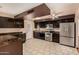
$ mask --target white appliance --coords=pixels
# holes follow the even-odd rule
[[[60,44],[66,45],[70,46],[75,47],[75,29],[74,31],[75,27],[75,23],[71,22],[73,23],[60,23]]]
[[[45,32],[45,40],[48,41],[52,41],[52,33],[49,32]]]

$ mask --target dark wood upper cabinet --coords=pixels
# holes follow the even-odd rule
[[[45,18],[45,21],[39,20],[35,20],[34,23],[35,28],[37,28],[38,24],[40,28],[46,28],[46,25],[49,24],[53,24],[53,28],[59,28],[60,27],[59,24],[61,23],[65,23],[74,22],[75,14],[71,14],[69,15],[61,16],[53,20],[52,19],[48,19],[46,20]]]
[[[35,17],[39,17],[43,16],[48,15],[50,14],[50,10],[45,4],[41,4],[43,5],[40,5],[34,8],[34,15]]]
[[[17,18],[19,19],[14,19],[14,25],[17,25],[14,27],[19,28],[24,28],[24,22],[23,18]]]
[[[24,20],[20,18],[16,19],[7,17],[0,17],[0,28],[24,28]]]
[[[4,17],[0,17],[0,28],[6,28],[15,27],[14,22],[13,24],[13,19],[12,18]]]

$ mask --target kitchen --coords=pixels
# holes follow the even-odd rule
[[[35,30],[34,30],[34,36],[35,38],[43,39],[44,40],[52,41],[55,42],[66,45],[69,43],[67,42],[67,44],[65,44],[66,41],[65,40],[68,40],[64,38],[63,39],[65,39],[65,40],[63,40],[63,41],[65,41],[64,43],[61,42],[62,41],[61,35],[63,35],[63,37],[66,36],[64,34],[66,34],[65,32],[61,32],[65,30],[63,28],[65,28],[66,30],[67,26],[66,25],[68,25],[69,24],[73,25],[72,27],[70,26],[68,30],[69,32],[68,32],[67,35],[70,35],[70,34],[68,34],[70,32],[71,34],[75,34],[73,33],[75,30],[74,29],[75,27],[74,17],[75,17],[75,15],[68,15],[63,17],[63,18],[61,17],[59,19],[53,20],[52,19],[50,20],[49,19],[47,21],[42,21],[41,20],[39,22],[35,22],[35,23],[38,23],[34,25],[36,26]],[[75,47],[75,45],[69,45],[69,46],[72,46]],[[70,32],[71,30],[70,29],[73,29],[72,31],[72,33]],[[75,42],[73,42],[73,40],[70,43],[73,42],[75,44]],[[74,38],[74,41],[75,41],[76,38]],[[72,28],[74,26],[74,28]],[[47,23],[45,24],[45,23]],[[74,23],[74,25],[73,24]],[[62,26],[62,25],[64,25]],[[65,26],[66,26],[66,27]],[[70,31],[69,31],[70,30]],[[67,32],[67,31],[66,31]],[[69,39],[68,39],[69,40]]]
[[[53,13],[52,10],[50,8],[47,8],[51,6],[48,6],[49,4],[47,4],[45,5],[45,4],[43,4],[36,7],[36,6],[34,10],[32,9],[30,11],[33,11],[31,12],[32,13],[32,16],[33,18],[30,19],[34,19],[32,21],[34,21],[34,23],[32,25],[34,25],[32,30],[33,32],[32,33],[33,33],[33,37],[32,37],[33,39],[38,39],[38,40],[36,40],[36,42],[34,42],[34,45],[33,45],[33,42],[31,42],[32,43],[32,46],[34,46],[35,45],[35,48],[38,46],[43,43],[40,42],[40,44],[37,44],[35,45],[35,43],[37,43],[37,41],[40,41],[40,39],[46,42],[50,42],[50,43],[53,42],[54,43],[55,42],[55,43],[58,43],[59,45],[67,46],[67,47],[73,47],[73,48],[77,48],[78,47],[78,43],[75,43],[78,42],[78,39],[77,38],[79,37],[76,35],[78,32],[76,32],[77,29],[76,29],[76,27],[78,23],[76,23],[78,20],[76,20],[77,15],[78,16],[78,13],[76,15],[74,9],[70,9],[70,10],[65,10],[66,11],[58,12],[58,13],[55,13],[55,11]],[[33,49],[32,51],[38,52],[37,51],[40,51],[42,48],[40,47],[41,48],[40,50],[39,49],[37,51],[34,50],[33,47],[31,47],[29,48],[30,50],[31,51],[31,49]],[[57,5],[58,6],[58,5],[62,5],[62,4],[59,4]],[[49,49],[50,52],[51,48]],[[27,51],[28,51],[28,48],[27,48]],[[31,52],[31,54],[34,52]],[[51,3],[50,5],[52,5]],[[29,41],[31,41],[30,39]],[[26,52],[26,54],[28,53]],[[39,54],[39,52],[37,54]],[[62,50],[59,50],[62,51]],[[48,5],[46,6],[46,5]],[[35,15],[33,16],[33,15]],[[34,17],[36,17],[34,18]],[[47,48],[45,47],[45,48]],[[56,48],[56,49],[58,49]],[[55,51],[53,50],[53,51]],[[40,53],[40,54],[42,54]],[[61,53],[61,54],[63,54]],[[47,6],[48,6],[48,7]],[[53,8],[53,7],[52,7]],[[41,10],[42,9],[42,10]],[[34,12],[34,13],[33,13]],[[52,12],[52,13],[51,12]],[[53,14],[54,13],[54,14]],[[78,28],[78,27],[77,27]],[[76,39],[77,39],[77,40]],[[32,40],[33,41],[33,40]],[[39,43],[39,42],[38,42]],[[31,44],[30,44],[31,45]],[[47,44],[46,44],[47,45]],[[27,45],[26,45],[27,46]],[[50,46],[49,46],[50,47]],[[60,49],[60,48],[59,48]],[[64,48],[63,49],[64,49]],[[72,49],[71,49],[72,50]],[[28,52],[29,53],[29,52]],[[67,53],[67,52],[66,52]],[[56,53],[57,54],[57,53]],[[73,54],[73,53],[72,54]]]
[[[79,29],[78,31],[79,25],[78,26],[79,10],[79,6],[78,6],[79,4],[66,4],[62,3],[64,4],[58,3],[60,4],[55,3],[57,4],[49,3],[40,3],[42,4],[38,3],[32,4],[33,3],[26,4],[28,3],[24,4],[17,4],[17,2],[14,6],[20,5],[20,8],[17,9],[17,8],[12,11],[14,11],[18,10],[18,12],[13,15],[15,16],[10,17],[11,15],[9,17],[5,17],[3,14],[0,18],[0,36],[1,34],[0,40],[1,38],[0,42],[4,42],[0,45],[2,45],[0,50],[1,54],[6,54],[27,55],[31,54],[35,55],[40,54],[40,55],[42,54],[46,54],[48,55],[53,54],[51,55],[56,54],[56,55],[63,54],[61,55],[66,54],[79,54],[77,50],[78,47],[79,49],[79,42],[78,33]],[[8,45],[5,44],[7,44],[11,45],[11,47],[14,49],[10,49],[10,47],[6,47]],[[11,44],[11,42],[16,42],[12,45]],[[26,7],[28,4],[31,7]],[[16,45],[17,49],[13,47],[15,46],[14,45]],[[8,4],[2,4],[5,5],[10,5]],[[25,10],[20,10],[21,8]],[[64,7],[61,7],[62,4]],[[9,42],[10,43],[5,43],[5,42]],[[67,7],[69,9],[66,9]],[[57,8],[60,7],[59,9]],[[58,12],[55,11],[57,10]],[[25,7],[23,7],[24,5]],[[66,8],[64,8],[65,6]],[[6,45],[5,47],[4,45],[5,45]],[[71,7],[73,8],[70,8]],[[19,40],[16,40],[17,39]],[[63,52],[60,52],[61,51]],[[6,53],[7,52],[9,53]],[[16,52],[18,53],[15,53]]]

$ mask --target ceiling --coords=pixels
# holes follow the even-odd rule
[[[0,3],[0,12],[2,12],[7,13],[12,15],[16,15],[30,9],[36,6],[40,5],[40,3]]]
[[[54,4],[50,3],[45,4],[52,10],[56,12],[60,12],[68,10],[76,10],[79,6],[79,4],[75,3],[52,3]]]
[[[0,3],[0,12],[2,12],[7,13],[12,15],[16,15],[30,9],[39,5],[43,3]],[[79,4],[75,3],[77,4],[73,3],[75,4],[71,3],[46,3],[46,4],[50,9],[55,11],[56,12],[60,12],[64,10],[69,10],[74,9],[75,11],[77,7],[78,9],[79,5]]]

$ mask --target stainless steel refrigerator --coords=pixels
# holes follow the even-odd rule
[[[75,23],[71,22],[73,23],[60,23],[60,44],[66,45],[70,46],[75,47]]]

